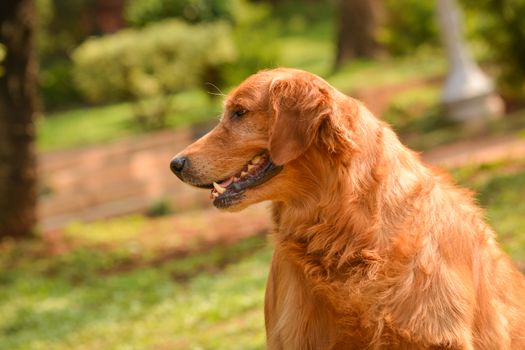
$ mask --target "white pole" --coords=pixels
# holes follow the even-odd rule
[[[468,49],[462,38],[461,30],[462,26],[461,19],[461,13],[455,0],[437,0],[438,17],[444,43],[447,53],[449,65],[449,69],[442,95],[442,102],[447,112],[452,119],[470,124],[479,124],[488,119],[500,116],[503,112],[503,103],[500,97],[494,94],[494,84],[481,70],[472,58]]]

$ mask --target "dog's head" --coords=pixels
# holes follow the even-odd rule
[[[338,114],[335,100],[345,98],[322,79],[312,74],[298,70],[282,68],[260,72],[248,78],[227,97],[223,114],[219,124],[211,131],[175,156],[171,162],[171,169],[181,180],[193,186],[211,189],[214,206],[223,209],[238,210],[254,203],[266,200],[281,200],[300,179],[302,170],[300,164],[305,162],[305,157],[312,149],[319,150],[328,157],[345,151],[340,144],[342,138],[348,141],[347,132],[340,121],[333,120]]]

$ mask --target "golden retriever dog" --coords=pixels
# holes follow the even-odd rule
[[[221,121],[214,129],[178,154],[171,160],[171,170],[183,181],[193,186],[211,189],[212,202],[217,208],[236,211],[261,201],[272,201],[275,249],[268,279],[265,301],[265,323],[268,349],[461,349],[514,350],[525,349],[525,280],[498,245],[493,231],[484,221],[469,192],[455,187],[446,175],[422,163],[417,154],[404,146],[389,126],[375,117],[358,101],[346,96],[315,75],[300,70],[280,68],[260,72],[248,78],[227,97]]]

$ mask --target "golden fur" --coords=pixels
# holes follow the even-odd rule
[[[180,153],[188,159],[185,181],[195,185],[209,183],[233,175],[255,154],[267,149],[274,163],[285,166],[279,174],[262,185],[248,190],[243,200],[230,208],[235,211],[262,200],[272,200],[275,249],[266,291],[265,314],[268,349],[525,349],[525,280],[498,246],[493,231],[484,221],[469,192],[455,187],[446,175],[422,163],[417,154],[403,146],[389,126],[377,119],[359,102],[342,94],[319,77],[303,71],[288,69],[275,69],[253,74],[227,97],[223,119],[215,129]],[[230,113],[239,109],[248,111],[242,117],[234,118]]]

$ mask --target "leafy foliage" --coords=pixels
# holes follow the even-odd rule
[[[237,84],[250,75],[262,69],[274,67],[279,57],[280,50],[277,41],[278,31],[277,23],[273,22],[270,15],[270,8],[261,4],[256,5],[250,4],[243,0],[234,0],[230,2],[231,10],[231,16],[233,20],[233,34],[234,42],[237,48],[238,56],[235,62],[225,65],[222,74],[225,81],[228,85],[233,85]]]
[[[63,58],[67,57],[70,51],[80,43],[88,36],[94,34],[97,29],[96,18],[95,14],[97,5],[95,0],[71,0],[67,1],[57,0],[36,0],[35,3],[37,12],[39,16],[37,46],[41,58],[45,63],[58,57]]]
[[[228,0],[130,0],[125,11],[125,16],[129,23],[136,26],[142,26],[152,22],[158,21],[163,19],[176,17],[192,23],[229,18],[230,16]]]
[[[379,32],[379,40],[386,46],[390,53],[397,55],[407,55],[422,47],[435,46],[439,44],[439,35],[436,20],[436,8],[435,1],[403,0],[386,0],[385,4],[387,16],[386,23]]]
[[[75,80],[82,92],[91,102],[107,102],[125,98],[145,98],[168,92],[174,92],[195,86],[202,82],[209,70],[235,59],[236,52],[231,40],[231,28],[224,22],[196,25],[189,25],[177,20],[168,20],[161,23],[153,24],[141,30],[127,29],[112,35],[90,39],[77,48],[72,55],[75,65]]]
[[[477,30],[486,47],[487,55],[496,63],[500,73],[500,83],[505,92],[510,95],[516,95],[522,98],[525,91],[525,14],[525,0],[462,0],[467,7],[478,14],[482,20],[477,22]]]
[[[171,202],[166,198],[160,198],[151,203],[147,211],[147,215],[151,217],[154,217],[165,216],[172,213],[173,212],[173,208]]]
[[[73,78],[73,63],[68,59],[55,59],[44,66],[40,71],[39,83],[40,85],[40,93],[44,101],[46,109],[70,106],[78,103],[82,100],[81,95],[74,83]]]
[[[232,38],[237,51],[237,56],[234,62],[225,65],[219,73],[219,77],[228,85],[237,84],[249,75],[261,69],[270,67],[275,65],[279,55],[279,49],[275,41],[278,33],[277,23],[271,19],[271,7],[261,3],[257,4],[251,3],[246,0],[131,0],[126,9],[126,16],[129,22],[136,26],[143,26],[153,22],[169,18],[177,18],[191,23],[210,22],[220,19],[230,24],[232,28]]]
[[[38,16],[36,35],[36,46],[40,62],[39,77],[39,86],[45,109],[62,108],[82,103],[82,99],[74,83],[72,73],[72,63],[69,56],[72,50],[90,35],[97,31],[95,10],[96,6],[96,0],[72,0],[68,1],[56,0],[36,0],[35,5]]]
[[[231,28],[226,22],[205,23],[197,25],[190,25],[178,20],[167,20],[150,25],[140,30],[128,29],[99,38],[90,39],[77,48],[73,54],[75,80],[80,90],[90,101],[98,103],[129,99],[137,101],[134,109],[138,120],[147,128],[164,126],[166,115],[170,108],[170,101],[167,94],[198,86],[214,77],[220,66],[235,60],[236,52],[232,39]]]

